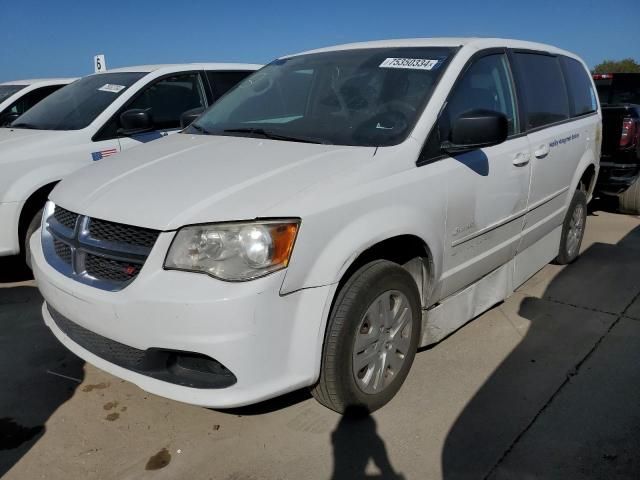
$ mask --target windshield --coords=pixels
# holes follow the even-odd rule
[[[202,115],[186,132],[196,134],[251,136],[283,140],[342,145],[383,146],[398,144],[407,137],[422,111],[453,52],[452,48],[415,48],[411,47],[346,50],[302,55],[275,61],[246,79]]]
[[[0,102],[2,102],[12,95],[26,87],[26,85],[0,85]]]
[[[147,74],[138,72],[116,72],[97,74],[82,78],[60,89],[43,100],[19,117],[11,124],[11,128],[26,128],[44,130],[78,130],[87,126],[134,83]]]

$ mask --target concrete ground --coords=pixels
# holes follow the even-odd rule
[[[506,301],[484,314],[438,345],[419,353],[404,387],[390,404],[364,421],[341,418],[301,392],[253,407],[223,412],[184,405],[146,393],[83,362],[66,351],[50,334],[40,318],[40,297],[32,282],[9,283],[21,278],[11,261],[0,264],[0,343],[0,477],[9,480],[38,479],[221,479],[225,480],[398,478],[417,479],[521,479],[640,478],[640,218],[596,211],[589,217],[583,255],[570,267],[547,266]]]

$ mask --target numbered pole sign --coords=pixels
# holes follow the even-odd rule
[[[94,56],[94,67],[95,73],[103,72],[107,70],[105,58],[106,57],[102,54]]]

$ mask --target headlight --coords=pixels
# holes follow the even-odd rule
[[[300,224],[299,220],[274,220],[272,221],[242,222],[191,226],[180,229],[173,240],[165,261],[165,268],[201,272],[223,280],[232,281],[247,281],[287,267]]]

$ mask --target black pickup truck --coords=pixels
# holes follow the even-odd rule
[[[640,149],[640,73],[617,73],[613,74],[595,74],[594,79],[602,107],[603,123],[601,165],[596,190],[603,195],[618,195],[620,209],[628,213],[640,214]]]

